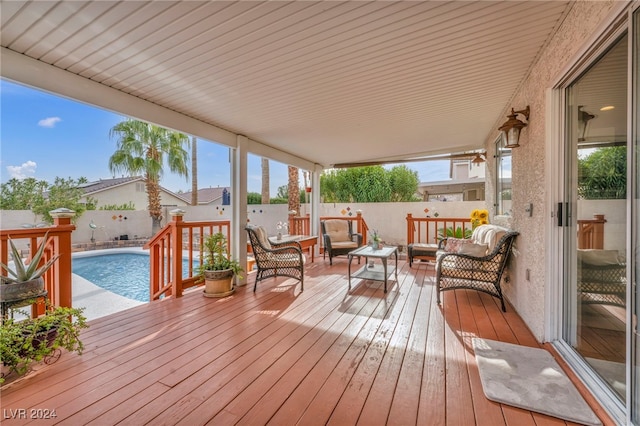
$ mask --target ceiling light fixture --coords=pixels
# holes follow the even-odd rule
[[[517,118],[517,114],[522,114],[528,122],[529,119],[530,111],[529,105],[523,110],[515,111],[512,107],[512,113],[506,117],[510,118],[499,128],[504,147],[511,148],[519,147],[519,142],[520,132],[522,128],[526,127],[528,123],[525,123]]]

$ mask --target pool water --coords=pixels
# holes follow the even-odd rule
[[[128,298],[144,302],[150,302],[149,287],[150,276],[149,271],[149,254],[119,253],[84,257],[74,258],[72,264],[73,273],[78,275],[98,286],[112,292]],[[188,275],[188,263],[186,259],[183,263],[183,278]]]

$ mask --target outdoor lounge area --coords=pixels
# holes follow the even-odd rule
[[[83,335],[86,349],[83,355],[64,353],[60,360],[2,387],[2,409],[55,407],[57,419],[39,424],[195,424],[295,424],[512,425],[553,425],[568,424],[551,417],[488,401],[484,396],[470,342],[474,336],[535,347],[541,346],[511,307],[502,313],[498,300],[487,294],[465,289],[442,293],[443,305],[437,306],[434,268],[400,262],[398,283],[392,283],[386,296],[380,283],[365,282],[347,293],[346,259],[337,258],[331,268],[327,262],[316,262],[305,267],[305,291],[300,293],[298,280],[280,277],[263,281],[254,294],[251,284],[240,288],[232,297],[216,300],[202,297],[200,290],[187,293],[181,298],[147,304],[93,321]],[[582,393],[605,424],[613,424],[588,394]]]
[[[84,335],[85,355],[65,354],[61,360],[2,387],[2,409],[56,408],[55,423],[80,424],[404,424],[494,425],[559,424],[557,419],[493,402],[489,402],[474,337],[543,348],[561,364],[603,424],[640,425],[640,378],[637,283],[640,272],[640,113],[640,1],[617,1],[320,1],[128,2],[0,1],[0,82],[28,87],[183,134],[186,139],[221,146],[225,174],[209,161],[197,173],[228,189],[225,207],[190,202],[200,217],[154,195],[153,186],[138,188],[163,208],[150,209],[149,230],[113,233],[149,236],[150,303],[93,321]],[[203,297],[191,256],[183,269],[181,256],[194,254],[200,237],[223,231],[231,257],[247,269],[259,268],[265,274],[248,273],[235,293],[219,300]],[[388,247],[381,259],[384,282],[369,282],[347,268],[355,254],[339,250],[323,237],[322,219],[357,220],[346,243],[365,246],[379,234]],[[67,211],[65,230],[54,229],[46,259],[61,255],[45,280],[49,299],[55,306],[71,306],[71,243],[86,243],[97,228],[78,229]],[[292,277],[280,276],[282,262],[265,269],[248,250],[247,224],[262,226],[276,244],[288,213],[290,237],[300,244]],[[483,248],[474,256],[459,252],[438,263],[437,245],[443,237],[468,238],[474,232],[473,210],[481,210],[486,221],[516,236],[500,255]],[[448,160],[448,176],[436,198],[410,188],[405,199],[385,184],[404,180],[368,171]],[[39,172],[54,165],[64,172],[74,150],[58,150],[61,158],[35,158],[38,150],[21,150],[22,132],[1,142],[18,153],[2,169]],[[267,182],[269,162],[286,166],[287,180],[278,215],[264,214],[251,187]],[[7,238],[26,238],[31,251],[44,229],[21,227],[22,220],[0,230],[0,262],[9,262]],[[37,142],[57,147],[49,136],[74,120],[93,124],[90,117],[66,116],[56,111],[45,117],[29,117],[24,126],[60,123]],[[343,179],[355,191],[344,194],[326,178],[335,171],[355,171],[369,180]],[[132,226],[134,213],[104,211],[103,221]],[[108,144],[88,137],[78,142],[99,152]],[[275,191],[265,184],[259,201],[269,206]],[[129,202],[125,194],[114,201],[116,207]]]

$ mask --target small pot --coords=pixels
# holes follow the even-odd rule
[[[234,272],[230,269],[224,270],[204,271],[205,283],[205,289],[203,293],[204,297],[210,297],[217,298],[229,296],[235,291],[233,284]]]
[[[7,301],[15,301],[27,299],[31,297],[34,297],[40,294],[44,291],[45,284],[43,278],[40,277],[35,279],[28,281],[5,284],[0,284],[0,301],[4,302]]]

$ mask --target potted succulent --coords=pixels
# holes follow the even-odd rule
[[[42,276],[55,262],[58,259],[59,255],[54,256],[45,263],[40,265],[46,245],[48,233],[46,233],[40,245],[33,255],[29,263],[27,265],[16,247],[13,241],[9,239],[13,261],[13,268],[1,262],[0,266],[7,271],[8,276],[0,276],[0,301],[9,301],[25,299],[44,291],[44,280]]]
[[[32,319],[16,320],[12,318],[3,319],[0,329],[0,359],[2,363],[2,375],[0,375],[0,383],[4,383],[6,375],[14,372],[20,375],[27,373],[32,363],[43,361],[48,364],[55,362],[59,357],[61,348],[81,354],[83,350],[83,344],[79,338],[80,330],[87,327],[85,318],[82,313],[83,309],[47,306],[45,315]],[[18,311],[27,317],[29,315],[25,312]]]
[[[243,278],[240,274],[243,270],[239,263],[235,260],[230,258],[228,254],[227,241],[226,237],[223,233],[219,232],[210,235],[205,238],[202,245],[203,261],[199,271],[201,278],[205,283],[204,296],[217,298],[228,296],[234,292],[233,280],[236,275],[240,278]]]

